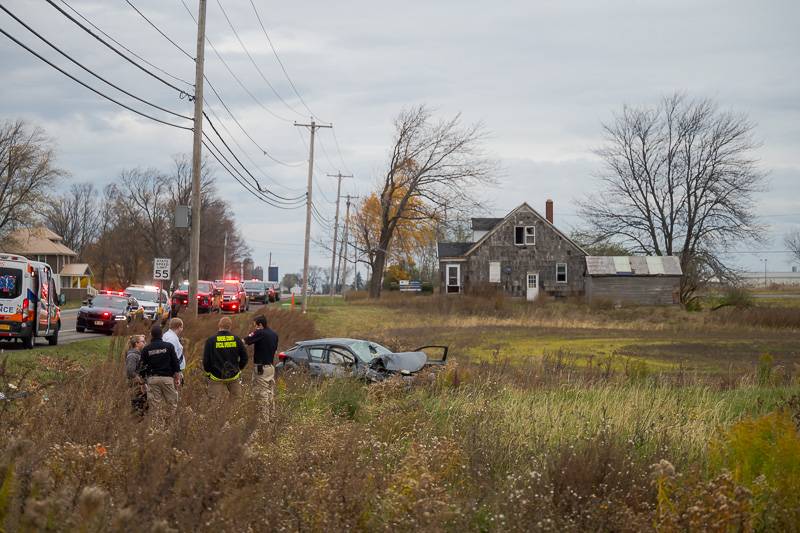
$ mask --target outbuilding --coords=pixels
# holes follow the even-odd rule
[[[616,304],[657,305],[668,305],[679,302],[679,289],[682,273],[679,258],[675,256],[586,256],[585,295],[588,302],[608,301]]]

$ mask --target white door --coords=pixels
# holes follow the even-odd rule
[[[526,284],[527,288],[526,295],[528,301],[533,301],[537,299],[539,292],[539,276],[538,272],[534,273],[527,273],[527,282]]]

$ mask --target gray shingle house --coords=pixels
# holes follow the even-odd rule
[[[601,257],[589,256],[582,248],[553,225],[553,201],[547,200],[544,217],[525,202],[502,218],[472,218],[472,242],[439,242],[438,247],[441,294],[452,294],[480,291],[485,288],[499,290],[508,295],[534,301],[544,295],[556,297],[585,296],[590,301],[597,300],[644,305],[664,305],[674,303],[676,291],[682,274],[678,257]]]
[[[440,288],[442,293],[457,293],[479,290],[484,287],[500,288],[505,294],[534,300],[543,294],[555,296],[580,295],[584,293],[585,251],[553,225],[553,202],[548,200],[544,217],[525,202],[502,218],[472,218],[472,242],[454,243],[442,242],[438,243],[440,273]]]

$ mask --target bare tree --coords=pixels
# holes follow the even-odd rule
[[[681,289],[681,302],[689,303],[703,278],[711,275],[724,277],[731,273],[719,258],[719,253],[744,240],[759,239],[761,231],[754,214],[754,195],[764,189],[764,178],[751,154],[756,147],[752,137],[753,126],[744,115],[721,111],[711,100],[692,100],[681,94],[675,94],[654,107],[635,108],[626,106],[613,122],[603,125],[607,142],[597,152],[606,165],[601,177],[603,187],[599,195],[589,196],[581,203],[581,212],[588,225],[587,231],[601,240],[610,240],[638,253],[657,255],[679,255],[684,273]]]
[[[380,187],[379,227],[376,241],[365,251],[373,273],[370,283],[370,297],[379,298],[388,251],[392,245],[398,224],[405,220],[429,220],[433,225],[445,208],[455,212],[474,208],[477,204],[471,193],[474,185],[491,183],[494,166],[482,153],[480,145],[484,138],[482,124],[462,126],[460,114],[449,120],[435,122],[429,109],[424,105],[401,111],[395,122],[396,133],[387,171]]]
[[[100,214],[97,199],[97,191],[92,183],[81,183],[79,184],[72,184],[66,193],[52,200],[45,205],[43,216],[45,225],[63,238],[65,244],[82,256],[84,249],[98,237],[100,230]]]
[[[65,173],[54,166],[54,152],[50,142],[40,128],[28,126],[23,120],[0,122],[0,237],[16,227],[31,222],[36,214],[41,211],[56,180]]]
[[[800,229],[795,229],[785,236],[785,244],[789,250],[792,254],[794,260],[800,262]]]

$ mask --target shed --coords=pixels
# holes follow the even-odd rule
[[[610,301],[616,304],[623,303],[642,305],[670,305],[678,302],[677,293],[682,275],[679,257],[674,256],[586,256],[586,265],[585,294],[588,302],[604,300]]]

